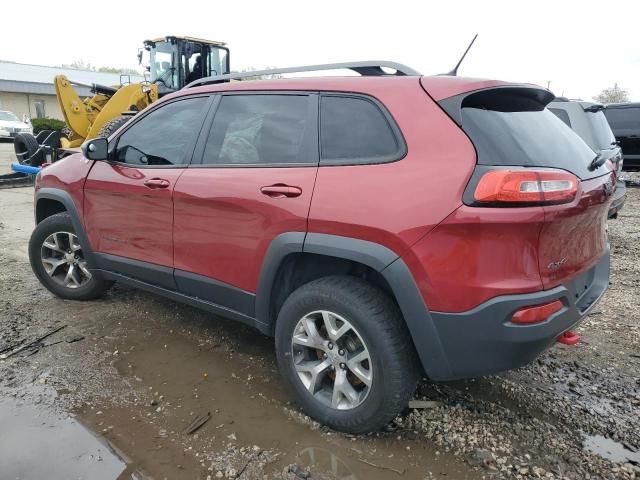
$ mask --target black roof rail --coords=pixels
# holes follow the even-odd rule
[[[363,76],[422,76],[419,72],[399,63],[388,61],[361,61],[359,62],[351,62],[302,66],[233,73],[221,75],[206,77],[196,80],[188,84],[183,88],[189,88],[203,85],[221,83],[227,81],[266,75],[274,75],[292,73],[310,72],[343,69],[353,70]],[[395,73],[386,73],[383,68],[395,69]]]

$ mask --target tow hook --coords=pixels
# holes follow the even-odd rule
[[[575,345],[580,341],[581,337],[580,335],[573,331],[569,330],[560,335],[557,339],[557,342],[567,345],[571,346]]]

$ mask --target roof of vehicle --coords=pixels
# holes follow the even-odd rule
[[[566,106],[571,109],[571,105],[581,106],[583,110],[585,110],[590,107],[602,107],[603,110],[605,107],[604,105],[598,102],[585,101],[579,100],[572,100],[561,97],[553,100],[548,106],[553,106],[553,108],[561,108]]]
[[[399,85],[422,84],[434,100],[438,101],[461,93],[493,87],[510,86],[528,87],[541,89],[542,87],[531,84],[523,84],[486,79],[482,79],[451,76],[419,76],[407,75],[403,76],[383,75],[379,76],[321,76],[256,80],[209,84],[181,90],[176,95],[224,91],[249,91],[272,90],[339,91],[365,93],[371,89],[397,88]]]
[[[180,40],[184,40],[193,42],[213,45],[220,46],[225,46],[227,43],[213,40],[203,39],[195,37],[185,36],[168,35],[164,37],[158,37],[153,39],[145,40],[145,42],[152,42],[154,43],[166,41],[167,39],[174,38]]]
[[[640,102],[626,102],[622,103],[612,103],[606,104],[606,109],[613,108],[639,108],[640,106]]]

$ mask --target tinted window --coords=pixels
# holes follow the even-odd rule
[[[308,144],[315,136],[310,120],[311,101],[309,95],[233,95],[223,96],[214,118],[205,149],[203,159],[203,164],[215,164],[230,165],[317,163],[317,154],[311,154]],[[317,138],[315,142],[317,152]]]
[[[596,154],[577,134],[536,99],[523,93],[511,93],[506,89],[497,89],[468,96],[462,103],[462,127],[474,143],[478,156],[478,163],[484,165],[531,166],[552,167],[567,170],[583,179],[601,175],[603,170],[589,171],[588,166]]]
[[[560,119],[568,126],[571,127],[571,124],[570,119],[568,114],[565,110],[553,108],[549,108],[550,111]]]
[[[593,135],[596,146],[598,149],[603,150],[612,148],[615,144],[616,140],[604,114],[601,110],[596,112],[585,112],[588,121]]]
[[[635,108],[609,108],[605,109],[605,114],[608,121],[614,131],[621,130],[640,130],[640,107]]]
[[[208,102],[208,97],[199,97],[170,103],[153,111],[129,128],[119,137],[115,154],[116,161],[137,165],[147,165],[151,166],[184,164],[188,161],[193,141],[202,124],[204,109]]]
[[[400,155],[400,145],[389,122],[378,106],[372,101],[363,98],[336,96],[324,96],[321,101],[321,160],[353,162],[359,160],[366,161],[388,161],[398,159]]]

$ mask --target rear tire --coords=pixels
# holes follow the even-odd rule
[[[132,118],[131,116],[125,116],[121,115],[110,120],[103,125],[99,131],[98,136],[106,138],[110,137],[113,133]]]
[[[397,305],[382,291],[361,279],[347,276],[331,276],[312,281],[293,292],[286,300],[278,316],[275,335],[277,361],[281,373],[303,410],[314,419],[336,430],[354,434],[367,433],[382,428],[405,408],[418,380],[418,371],[415,350]],[[362,364],[360,358],[366,358]]]
[[[100,297],[112,286],[113,282],[107,281],[89,272],[85,258],[69,214],[65,212],[50,216],[38,224],[32,233],[29,243],[29,256],[32,269],[38,279],[47,289],[60,298],[75,300],[88,300]]]
[[[39,148],[38,142],[33,134],[29,133],[17,133],[14,139],[14,149],[19,163],[24,165],[39,166],[44,160],[44,156],[40,155],[41,158],[36,159],[32,158]]]

